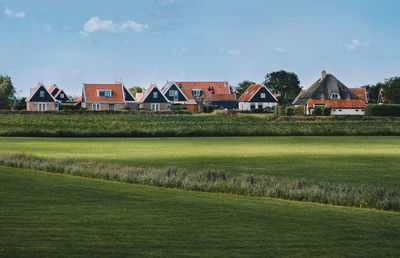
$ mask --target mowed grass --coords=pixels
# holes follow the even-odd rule
[[[0,167],[0,256],[34,256],[38,257],[71,256],[201,256],[231,257],[236,256],[361,256],[400,256],[400,214],[366,209],[344,208],[324,205],[249,197],[181,191],[111,182],[10,168]]]
[[[400,137],[384,136],[319,136],[295,136],[291,137],[222,137],[182,138],[12,138],[0,138],[0,152],[23,152],[43,156],[58,158],[72,158],[82,160],[96,160],[104,162],[114,162],[132,165],[138,167],[153,167],[157,168],[174,167],[191,171],[196,171],[208,168],[218,169],[234,173],[248,173],[269,175],[279,177],[302,178],[313,181],[324,181],[336,183],[350,183],[374,185],[399,190],[400,186]]]

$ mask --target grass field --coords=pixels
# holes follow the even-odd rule
[[[344,208],[315,204],[248,197],[171,190],[75,177],[0,167],[0,256],[25,256],[52,257],[61,255],[70,257],[75,256],[214,256],[218,257],[227,256],[357,256],[361,257],[392,256],[400,256],[400,214],[391,212],[382,212],[364,209]]]
[[[236,173],[249,173],[270,175],[279,177],[302,178],[309,180],[343,183],[349,183],[379,185],[396,190],[400,190],[400,137],[380,136],[346,137],[310,137],[234,137],[212,138],[0,138],[0,152],[24,152],[44,156],[59,158],[72,158],[84,160],[95,160],[133,165],[137,167],[177,167],[192,171],[196,171],[207,168],[214,168]]]

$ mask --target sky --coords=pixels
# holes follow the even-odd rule
[[[113,83],[120,80],[128,87],[136,85],[146,88],[153,82],[161,87],[168,81],[228,81],[233,87],[245,79],[260,83],[264,80],[267,73],[283,69],[297,74],[303,88],[307,88],[320,77],[321,69],[331,73],[349,87],[359,87],[366,84],[374,84],[392,76],[400,76],[400,20],[398,16],[400,0],[338,0],[334,1],[314,0],[140,0],[133,1],[107,0],[0,0],[0,74],[10,76],[19,96],[28,96],[30,88],[35,87],[41,80],[47,88],[55,83],[69,94],[80,95],[83,83]]]

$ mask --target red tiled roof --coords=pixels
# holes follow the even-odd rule
[[[62,90],[60,88],[57,93],[55,95],[56,98],[58,95],[58,93],[59,95]]]
[[[141,102],[143,98],[143,93],[136,93],[136,96],[135,97],[138,102]]]
[[[366,103],[368,103],[366,89],[364,88],[350,88],[350,90],[358,96]]]
[[[310,99],[306,102],[309,108],[313,108],[315,104],[324,104],[333,108],[366,108],[366,104],[363,100],[359,99]]]
[[[53,93],[52,92],[56,87],[56,85],[54,85],[50,87],[48,91],[49,93]]]
[[[77,103],[82,101],[82,96],[81,96],[74,101]]]
[[[194,96],[192,94],[192,89],[198,89],[202,90],[203,95],[205,99],[209,99],[211,94],[212,95],[219,95],[224,94],[227,99],[218,99],[221,100],[230,100],[235,98],[235,94],[230,92],[230,88],[228,82],[223,81],[219,82],[182,82],[176,81],[175,84],[179,87],[180,83],[182,85],[181,90],[185,95],[188,99],[194,99]],[[208,91],[214,89],[214,94],[212,94],[212,91]],[[233,96],[228,96],[228,95],[232,95]],[[215,97],[218,98],[220,97]]]
[[[124,102],[124,97],[122,84],[118,82],[117,83],[111,84],[84,84],[84,88],[85,100],[87,102]],[[100,90],[112,90],[111,97],[99,97],[97,91]]]
[[[236,99],[235,94],[212,94],[211,96],[211,100],[214,101],[227,101],[234,100]]]
[[[248,87],[248,88],[242,95],[239,99],[238,101],[240,102],[243,101],[249,101],[260,88],[263,85],[261,84],[253,84]]]

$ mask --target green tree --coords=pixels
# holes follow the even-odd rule
[[[139,86],[134,86],[128,89],[129,91],[133,96],[134,98],[136,95],[136,93],[142,93],[143,91],[143,89]]]
[[[383,88],[384,88],[385,84],[383,83],[378,83],[375,85],[366,85],[361,87],[364,88],[365,88],[367,93],[368,99],[368,103],[377,103],[378,98],[380,89]]]
[[[13,99],[15,92],[16,92],[14,87],[9,76],[6,76],[4,77],[0,75],[0,109],[10,109],[10,108],[13,104],[14,100]]]
[[[250,85],[254,84],[254,82],[246,80],[244,81],[239,83],[237,87],[236,85],[235,91],[236,89],[236,98],[239,99],[242,94],[243,96],[243,94],[250,86]]]
[[[296,97],[301,90],[300,83],[298,77],[295,73],[282,70],[267,74],[265,78],[264,84],[271,92],[275,94],[279,94],[278,101],[281,104],[290,104]]]
[[[386,101],[393,104],[400,104],[400,77],[391,77],[393,78],[386,79],[384,84],[383,91],[383,96]]]

